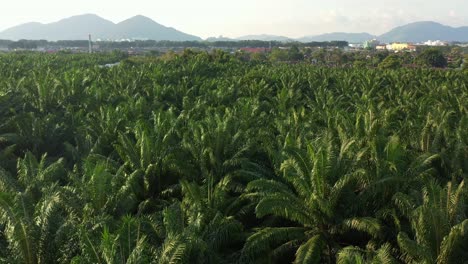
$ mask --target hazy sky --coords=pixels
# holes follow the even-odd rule
[[[73,1],[65,0],[16,0],[10,1],[2,0],[0,11],[0,31],[18,24],[32,21],[45,23],[53,22],[66,17],[87,13],[92,13],[115,22],[119,22],[132,16],[140,14],[147,16],[160,23],[203,38],[222,35],[230,37],[252,34],[271,34],[297,37],[335,31],[358,32],[368,32],[374,34],[380,34],[396,26],[411,22],[425,20],[431,20],[454,26],[468,25],[468,0],[318,0],[238,0],[234,1],[216,0],[128,0],[124,1],[108,0],[77,0]]]

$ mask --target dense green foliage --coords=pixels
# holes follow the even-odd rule
[[[300,64],[272,64],[241,61],[220,52],[212,54],[189,53],[166,60],[147,59],[129,60],[110,68],[98,66],[119,59],[118,55],[50,55],[18,54],[0,55],[0,263],[344,263],[463,263],[468,261],[468,193],[465,181],[468,175],[468,76],[466,72],[425,69],[404,69],[396,70],[323,68]]]
[[[338,47],[343,48],[349,45],[347,41],[332,41],[310,42],[288,42],[286,43],[278,41],[245,40],[235,41],[166,41],[144,40],[136,40],[134,41],[124,41],[120,42],[114,41],[101,41],[94,43],[99,45],[100,48],[107,49],[138,48],[223,48],[261,47],[267,48],[270,47],[288,47],[292,46],[311,47]],[[34,49],[38,47],[59,48],[75,48],[79,47],[83,48],[87,48],[89,44],[88,40],[64,40],[58,41],[36,40],[17,40],[19,41],[3,40],[0,39],[0,47],[8,47],[12,49]]]
[[[442,52],[442,51],[432,48],[424,51],[420,54],[418,56],[415,61],[422,66],[431,67],[443,68],[447,66],[447,61]]]
[[[391,55],[387,57],[379,64],[379,68],[386,69],[397,69],[401,68],[402,64],[400,57],[397,55]]]

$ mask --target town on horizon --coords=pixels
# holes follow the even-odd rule
[[[50,24],[28,23],[11,28],[0,33],[0,51],[6,52],[10,51],[29,50],[52,52],[62,50],[70,50],[74,52],[88,52],[92,49],[96,52],[117,49],[125,51],[131,54],[140,54],[151,51],[164,52],[182,50],[188,48],[205,50],[218,49],[230,52],[241,51],[257,53],[270,51],[274,47],[287,48],[293,45],[297,45],[303,48],[338,48],[348,51],[370,50],[399,52],[400,51],[416,51],[417,47],[425,46],[440,47],[454,45],[465,47],[468,42],[468,27],[454,28],[430,21],[413,23],[395,28],[384,34],[377,36],[366,33],[331,33],[294,39],[271,35],[251,35],[234,39],[221,37],[204,39],[182,32],[174,28],[162,25],[147,17],[138,15],[116,24],[93,14],[86,14],[67,18]]]

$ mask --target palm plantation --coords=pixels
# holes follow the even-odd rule
[[[0,263],[315,263],[468,263],[468,91],[468,73],[461,70],[359,68],[329,68],[300,64],[245,62],[227,54],[187,52],[168,59],[141,58],[124,60],[119,66],[106,69],[98,66],[123,59],[115,54],[97,54],[91,55],[14,53],[0,56]]]

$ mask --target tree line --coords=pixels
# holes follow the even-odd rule
[[[231,41],[215,41],[211,42],[205,41],[166,41],[144,40],[134,40],[130,41],[102,41],[94,42],[94,44],[99,45],[100,48],[109,49],[134,48],[231,48],[254,47],[261,47],[265,48],[278,47],[289,47],[293,45],[304,47],[333,47],[342,48],[348,46],[348,42],[344,41],[309,42],[308,43],[294,42],[267,41],[253,40]],[[52,48],[56,47],[69,48],[79,47],[83,48],[87,48],[89,44],[88,40],[62,40],[58,41],[36,40],[20,40],[16,41],[6,40],[0,40],[0,46],[7,47],[13,49],[17,48],[28,49],[35,49],[39,47],[47,47]]]

